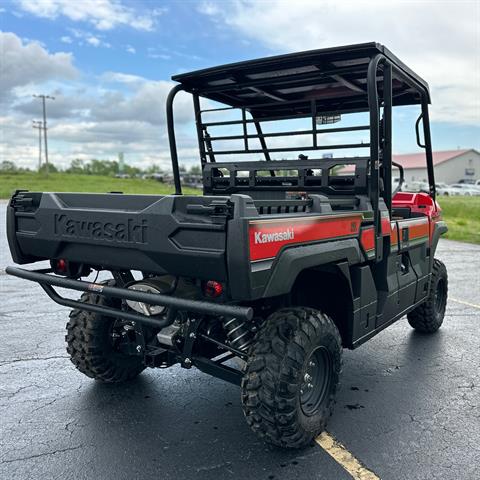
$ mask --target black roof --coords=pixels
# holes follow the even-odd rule
[[[419,104],[421,100],[420,92],[425,92],[429,102],[429,93],[428,84],[405,65],[383,45],[372,42],[346,46],[313,50],[246,61],[219,66],[173,76],[172,79],[182,84],[186,90],[233,107],[245,107],[256,117],[284,116],[310,114],[312,101],[315,100],[317,112],[341,112],[367,110],[368,106],[366,93],[367,71],[369,60],[379,53],[385,55],[394,66],[393,73],[393,105]]]

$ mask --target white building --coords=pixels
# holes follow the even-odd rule
[[[433,160],[435,172],[435,181],[450,184],[457,183],[461,180],[466,179],[471,179],[475,180],[480,179],[480,153],[474,149],[462,150],[457,150],[433,152]],[[411,154],[393,155],[393,161],[402,165],[405,171],[405,180],[406,184],[419,181],[427,181],[428,176],[427,174],[425,153],[421,152],[419,153]]]

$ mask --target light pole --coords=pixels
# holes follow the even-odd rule
[[[43,122],[41,121],[34,121],[36,120],[32,121],[32,126],[34,129],[38,129],[39,135],[38,140],[39,138],[39,151],[38,168],[39,173],[41,169],[41,156],[42,142],[42,138]]]
[[[49,172],[48,151],[47,136],[47,132],[46,109],[46,99],[56,100],[54,99],[56,98],[51,96],[45,95],[35,95],[34,93],[33,97],[42,99],[43,111],[43,122],[44,140],[45,152],[46,170],[46,174],[48,177]]]

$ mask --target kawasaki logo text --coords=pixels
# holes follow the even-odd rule
[[[64,214],[54,214],[54,234],[58,236],[63,236],[86,238],[96,240],[103,240],[112,242],[129,243],[146,243],[147,220],[136,221],[133,219],[127,219],[126,222],[105,222],[73,219]]]
[[[260,231],[254,233],[254,244],[260,244],[293,240],[295,235],[293,229],[288,229],[283,231],[278,232],[264,233]]]

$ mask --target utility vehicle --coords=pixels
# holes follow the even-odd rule
[[[48,259],[52,268],[29,270],[9,266],[7,273],[38,283],[53,301],[73,309],[67,324],[66,347],[75,366],[84,374],[101,382],[125,382],[149,367],[192,367],[240,386],[242,407],[248,424],[264,440],[280,447],[299,448],[309,444],[324,428],[333,408],[342,365],[342,348],[354,349],[406,314],[410,325],[421,333],[433,333],[442,325],[447,299],[447,273],[444,265],[434,257],[440,235],[448,230],[436,202],[428,106],[430,99],[428,84],[380,44],[369,43],[297,53],[236,63],[174,76],[176,83],[167,99],[167,123],[175,189],[175,195],[146,195],[57,193],[17,191],[8,205],[7,232],[13,260],[20,265]],[[403,168],[392,163],[392,106],[416,105],[420,112],[415,128],[418,145],[424,149],[428,175],[429,193],[392,192],[392,167],[398,171],[403,184]],[[203,177],[203,196],[182,194],[174,124],[174,100],[179,91],[191,94]],[[101,282],[84,279],[93,271],[111,271],[111,279]],[[55,286],[83,292],[79,301],[59,295]]]

